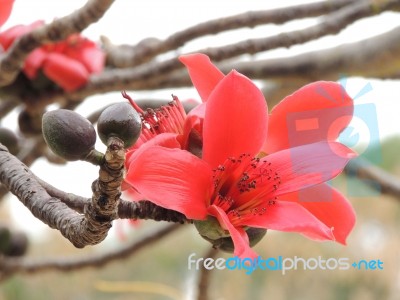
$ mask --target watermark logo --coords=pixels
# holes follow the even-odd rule
[[[290,271],[297,270],[324,270],[328,271],[339,270],[351,270],[349,269],[376,271],[383,270],[383,263],[380,259],[370,260],[365,260],[351,261],[348,257],[336,258],[324,258],[320,256],[316,258],[304,258],[296,256],[283,258],[283,256],[271,257],[264,259],[260,256],[256,258],[240,258],[236,256],[227,259],[223,258],[209,258],[197,257],[196,253],[191,253],[188,257],[188,270],[199,270],[202,268],[209,270],[243,270],[245,274],[250,275],[256,270],[267,271],[280,271],[283,276]]]
[[[382,159],[379,130],[376,106],[372,103],[360,103],[363,97],[373,90],[371,83],[367,83],[354,95],[350,95],[354,102],[354,110],[351,123],[345,128],[339,136],[339,141],[351,148],[357,151],[360,157],[365,158],[375,164],[381,163]],[[347,86],[347,78],[341,78],[340,83],[345,90]]]
[[[366,159],[374,164],[378,164],[382,161],[380,143],[379,131],[376,108],[373,103],[362,103],[360,99],[373,90],[371,83],[367,83],[357,92],[353,95],[348,93],[353,100],[352,103],[346,95],[347,79],[343,78],[339,81],[342,88],[342,92],[329,90],[324,84],[316,85],[314,90],[310,97],[314,97],[313,101],[320,102],[318,106],[324,108],[307,110],[295,111],[291,112],[286,115],[286,124],[290,148],[320,140],[331,140],[337,137],[338,141],[356,151],[360,159]],[[371,194],[365,194],[366,189],[359,189],[359,182],[352,180],[348,180],[347,184],[347,188],[349,196],[371,196]],[[320,175],[325,182],[330,177],[330,174],[321,173]],[[299,195],[301,201],[307,201],[308,197],[300,192]],[[329,201],[333,198],[327,195],[322,201]],[[371,190],[366,190],[375,195]]]

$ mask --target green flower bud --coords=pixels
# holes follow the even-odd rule
[[[230,236],[229,232],[223,229],[220,225],[217,219],[211,216],[208,216],[206,220],[194,220],[193,222],[200,235],[207,240],[216,240],[221,238],[228,237]]]
[[[266,234],[267,230],[266,229],[258,228],[247,228],[246,232],[249,238],[249,242],[250,246],[251,247],[255,246]],[[221,250],[225,252],[233,253],[234,251],[234,245],[231,237],[224,237],[226,238],[221,238],[216,240],[210,241],[213,245],[216,248]]]
[[[105,145],[110,137],[116,137],[120,139],[124,142],[124,147],[128,148],[134,144],[140,136],[141,132],[141,120],[140,116],[134,108],[127,102],[122,102],[120,103],[112,104],[103,111],[99,117],[98,121],[97,126],[98,133],[101,140]]]
[[[194,221],[194,224],[199,233],[203,238],[211,243],[214,247],[225,252],[234,253],[234,245],[231,237],[228,231],[222,229],[217,219],[213,217],[208,217],[207,220],[201,221]],[[255,246],[265,235],[267,231],[266,229],[250,227],[246,229],[247,236],[248,234],[249,242],[251,247]]]
[[[47,144],[52,151],[59,156],[69,161],[79,160],[85,158],[94,148],[96,140],[96,133],[92,124],[85,118],[73,111],[65,109],[59,109],[44,113],[42,121],[42,130],[44,138]]]

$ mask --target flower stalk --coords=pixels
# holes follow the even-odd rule
[[[111,221],[117,218],[118,214],[118,206],[121,193],[121,184],[123,180],[124,172],[125,153],[123,141],[115,137],[111,137],[108,141],[108,145],[107,150],[104,156],[104,162],[100,167],[99,174],[99,178],[93,182],[92,187],[93,194],[91,203],[88,206],[85,212],[89,217],[94,216],[95,221],[101,220],[102,221]]]

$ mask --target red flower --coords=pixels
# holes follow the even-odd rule
[[[307,85],[287,97],[274,107],[268,119],[268,136],[262,149],[263,153],[270,153],[296,146],[323,141],[335,141],[343,130],[351,121],[354,107],[352,100],[346,93],[339,83],[319,81]],[[339,191],[324,183],[317,186],[304,189],[301,193],[295,192],[284,196],[286,200],[298,202],[329,227],[335,228],[334,232],[335,240],[345,245],[348,235],[354,226],[355,222],[355,212],[347,200]],[[216,79],[209,79],[209,75],[212,71],[213,67],[204,63],[206,59],[204,54],[192,54],[184,57],[185,63],[189,70],[193,83],[201,95],[201,90],[211,91],[216,84]]]
[[[141,134],[135,144],[127,150],[128,157],[130,155],[144,144],[148,142],[163,133],[171,133],[177,135],[183,135],[184,131],[184,124],[187,116],[183,106],[179,99],[175,96],[173,96],[173,100],[166,105],[163,105],[155,109],[149,108],[145,110],[141,109],[126,92],[122,92],[123,97],[127,99],[139,114],[141,118],[142,128]]]
[[[249,248],[249,241],[245,231],[248,226],[253,227],[299,232],[311,238],[322,240],[335,240],[335,230],[321,220],[300,203],[293,201],[285,201],[285,195],[325,182],[340,173],[347,162],[354,154],[351,150],[337,142],[320,141],[279,151],[261,158],[257,156],[262,149],[268,130],[268,118],[266,102],[261,92],[249,79],[234,71],[227,75],[214,87],[210,85],[202,85],[208,80],[197,76],[202,73],[192,69],[197,75],[193,81],[196,86],[208,86],[205,92],[207,99],[204,117],[202,159],[178,147],[174,148],[147,145],[137,150],[125,180],[133,186],[144,196],[158,205],[184,213],[189,219],[204,220],[209,216],[215,217],[223,229],[229,231],[235,246],[235,255],[243,257],[254,257],[255,253]]]
[[[43,72],[47,77],[68,92],[76,90],[86,84],[91,74],[99,73],[103,70],[105,62],[105,54],[97,46],[94,42],[87,39],[78,34],[73,34],[66,39],[60,42],[47,44],[32,51],[27,57],[24,64],[23,71],[27,77],[33,80],[38,76],[39,70]],[[5,31],[0,34],[0,43],[6,51],[17,38],[43,25],[44,21],[37,21],[29,25],[17,25]]]
[[[212,64],[210,60],[206,55],[193,55],[180,56],[181,62],[185,64],[191,73],[192,67],[201,72],[207,74],[207,80],[205,81],[198,78],[199,85],[198,90],[203,103],[196,107],[187,115],[179,99],[173,95],[173,100],[167,105],[162,106],[156,109],[148,109],[144,111],[139,107],[129,95],[123,92],[123,97],[129,100],[131,104],[140,115],[142,120],[142,132],[139,138],[135,144],[127,150],[126,157],[126,168],[129,169],[131,158],[135,151],[143,145],[148,142],[154,145],[160,145],[166,147],[178,147],[182,149],[188,150],[194,139],[197,139],[200,144],[202,143],[202,124],[204,117],[206,101],[213,88],[225,76],[222,72]],[[193,72],[191,76],[197,77],[199,72]]]
[[[0,13],[0,26],[2,26],[8,19],[11,13],[14,1],[15,0],[0,0],[0,8],[1,6]]]
[[[166,147],[179,147],[183,149],[188,137],[188,133],[184,135],[184,126],[187,116],[183,106],[177,97],[173,97],[173,101],[168,104],[155,109],[142,110],[126,92],[122,92],[123,97],[127,99],[139,114],[141,118],[142,128],[141,134],[135,144],[130,147],[126,152],[125,165],[127,172],[129,172],[129,167],[136,152],[139,149],[144,145],[158,145]],[[143,200],[143,197],[130,184],[124,181],[121,188],[124,192],[126,197],[133,201]]]

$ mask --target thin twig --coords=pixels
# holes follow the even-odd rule
[[[142,200],[137,202],[120,200],[120,203],[118,209],[118,217],[122,219],[150,219],[156,221],[163,221],[179,223],[191,223],[191,220],[187,219],[185,215],[179,212],[172,210],[166,209],[156,205],[148,200]]]
[[[310,41],[329,34],[334,34],[339,32],[357,20],[380,13],[384,11],[400,9],[400,0],[396,0],[376,2],[372,0],[368,1],[354,1],[352,4],[344,7],[326,16],[322,21],[315,25],[304,29],[284,33],[269,37],[256,39],[251,39],[224,46],[197,50],[196,52],[200,52],[208,55],[212,61],[216,63],[236,57],[243,54],[252,54],[283,47],[288,47]],[[81,89],[67,95],[72,100],[82,99],[97,93],[102,93],[127,89],[136,90],[144,90],[157,89],[169,87],[178,87],[191,85],[187,75],[185,81],[176,82],[170,79],[176,71],[181,71],[185,68],[176,57],[159,62],[154,61],[133,68],[104,70],[106,71],[98,75],[93,75],[86,86]],[[59,91],[52,94],[43,94],[31,100],[37,109],[52,103],[64,100],[66,95],[63,91]]]
[[[179,212],[160,207],[149,201],[144,200],[136,202],[119,199],[118,209],[116,218],[125,219],[149,219],[157,221],[163,221],[179,223],[187,223],[192,222]],[[59,199],[70,208],[74,210],[78,213],[84,213],[85,208],[90,201],[90,198],[81,197],[72,193],[67,193],[56,188],[38,177],[35,177],[38,182],[46,191],[51,196]]]
[[[148,38],[140,42],[135,46],[121,45],[123,46],[114,46],[109,43],[107,39],[105,44],[109,62],[112,66],[120,68],[132,67],[146,62],[158,55],[181,47],[190,41],[203,36],[220,33],[225,31],[247,27],[252,28],[260,25],[271,24],[281,24],[293,20],[298,20],[304,18],[315,17],[332,12],[354,2],[347,0],[333,0],[299,5],[283,8],[261,11],[252,11],[240,14],[208,21],[204,22],[175,33],[163,40],[150,39]]]
[[[0,119],[1,119],[5,116],[16,107],[18,106],[18,103],[13,99],[8,100],[4,100],[0,98]]]
[[[85,255],[86,256],[76,256],[69,258],[63,257],[48,257],[36,260],[32,257],[16,258],[10,258],[0,257],[0,281],[6,279],[15,274],[30,274],[48,271],[52,271],[67,272],[79,270],[86,268],[97,268],[102,267],[113,261],[126,258],[135,254],[144,248],[158,241],[182,227],[177,224],[172,224],[147,234],[140,238],[115,250],[106,253]]]
[[[201,268],[200,271],[200,275],[198,283],[198,291],[197,300],[207,300],[212,299],[208,293],[210,285],[211,280],[210,279],[212,272],[213,271],[205,268]],[[218,253],[220,251],[217,249],[212,247],[207,253],[204,257],[206,258],[210,258],[214,259]]]
[[[399,76],[400,63],[396,58],[400,56],[400,26],[389,31],[374,37],[359,41],[345,44],[335,47],[322,50],[308,52],[290,57],[270,59],[246,62],[238,62],[234,68],[252,78],[285,81],[303,79],[307,81],[326,79],[333,78],[337,78],[337,74],[342,74],[368,77],[383,78],[394,78]],[[226,65],[221,67],[222,72],[228,70],[230,66]],[[180,81],[184,79],[171,77],[171,81]]]
[[[359,158],[350,161],[347,165],[344,170],[347,175],[352,177],[356,177],[360,179],[365,183],[378,192],[383,194],[387,194],[396,198],[400,201],[400,179],[375,166],[367,161]]]
[[[198,51],[209,56],[214,61],[219,61],[245,54],[253,54],[282,47],[288,48],[294,45],[302,44],[309,41],[331,34],[336,34],[340,32],[349,25],[362,18],[375,15],[388,10],[395,10],[400,9],[400,0],[384,1],[377,2],[372,0],[370,1],[357,1],[325,16],[320,23],[303,29],[279,34],[271,37],[254,39],[250,39],[221,47],[210,48]]]

